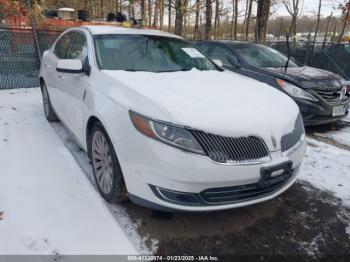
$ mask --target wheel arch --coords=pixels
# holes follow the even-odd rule
[[[99,118],[93,115],[94,116],[90,116],[87,122],[86,128],[86,132],[85,137],[86,135],[86,145],[88,157],[91,159],[91,153],[90,142],[89,144],[91,130],[95,123],[100,123],[104,129],[105,129],[102,122]]]
[[[40,88],[42,91],[43,85],[45,82],[43,77],[41,75],[39,78]]]

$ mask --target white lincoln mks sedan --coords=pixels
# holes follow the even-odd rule
[[[143,206],[165,211],[207,211],[233,208],[265,201],[275,197],[291,186],[295,181],[306,147],[303,122],[296,104],[287,96],[272,87],[261,88],[264,84],[222,69],[218,60],[213,62],[185,40],[172,34],[152,30],[130,29],[107,26],[88,26],[67,29],[43,55],[40,74],[40,79],[45,113],[48,121],[60,121],[67,127],[90,158],[99,192],[107,201],[120,202],[128,199]]]

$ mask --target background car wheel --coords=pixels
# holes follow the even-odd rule
[[[127,191],[121,168],[118,161],[117,157],[112,144],[108,136],[103,127],[100,123],[96,123],[92,128],[89,138],[91,152],[90,152],[95,180],[100,193],[107,201],[112,202],[122,202],[128,199],[127,195]]]
[[[49,122],[56,122],[59,120],[52,106],[45,83],[43,83],[42,86],[42,93],[44,110],[46,118]]]

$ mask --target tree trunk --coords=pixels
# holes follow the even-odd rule
[[[248,39],[249,33],[249,28],[251,16],[252,8],[253,0],[249,0],[249,5],[247,15],[245,27],[245,41],[249,40]],[[265,2],[260,0],[259,2]]]
[[[347,6],[347,10],[344,18],[344,22],[342,28],[338,41],[338,44],[340,44],[344,35],[347,24],[348,18],[349,20],[350,8],[350,0],[348,3],[349,6]]]
[[[233,39],[235,40],[237,39],[237,35],[238,27],[237,29],[238,25],[237,27],[238,21],[238,0],[233,0],[235,4],[234,9],[234,26]]]
[[[154,9],[154,15],[153,22],[152,26],[157,29],[158,27],[158,21],[159,11],[158,13],[159,9],[159,0],[155,0]]]
[[[206,0],[206,16],[205,33],[205,39],[208,40],[211,38],[212,22],[212,0]]]
[[[148,0],[148,26],[151,27],[152,25],[152,0]]]
[[[195,19],[194,34],[193,39],[197,40],[198,38],[199,40],[199,20],[200,4],[200,0],[196,0],[195,7]]]
[[[120,9],[119,0],[115,0],[115,7],[116,13],[120,12]]]
[[[327,37],[328,35],[329,29],[333,14],[333,11],[332,11],[330,16],[327,22],[327,25],[325,34],[323,43],[322,48],[323,49],[324,49],[327,41]]]
[[[260,0],[258,3],[257,14],[257,30],[256,35],[255,37],[258,43],[262,43],[265,44],[266,42],[267,29],[269,14],[270,16],[270,8],[271,0],[263,0],[265,1]]]
[[[183,25],[183,1],[185,0],[175,0],[175,26],[174,33],[181,36],[182,35]]]
[[[160,30],[163,30],[164,18],[164,1],[159,1],[159,20]]]
[[[172,0],[168,0],[168,32],[171,32],[172,14]]]
[[[217,39],[218,35],[218,31],[219,17],[219,0],[215,0],[215,10],[214,25],[214,39]]]
[[[312,61],[314,57],[314,53],[316,42],[318,32],[318,28],[320,24],[321,8],[322,4],[322,0],[319,0],[318,4],[318,8],[317,17],[316,26],[314,36],[314,38],[312,42],[311,50],[308,63],[310,66],[312,63]]]
[[[141,0],[140,4],[141,12],[141,16],[142,26],[146,24],[145,22],[146,18],[145,9],[146,8],[145,5],[145,0]]]

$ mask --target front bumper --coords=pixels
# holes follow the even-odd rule
[[[235,165],[215,163],[207,157],[182,151],[146,137],[135,130],[133,130],[128,138],[114,146],[120,162],[130,199],[136,203],[156,209],[167,211],[210,211],[227,209],[249,205],[268,200],[275,197],[283,192],[295,182],[299,167],[305,152],[306,146],[305,139],[296,150],[289,156],[282,156],[281,151],[270,152],[271,157],[271,161],[257,164]],[[240,186],[258,183],[261,177],[261,169],[263,168],[275,166],[290,161],[292,162],[293,175],[285,184],[267,195],[245,201],[205,205],[189,205],[167,201],[157,196],[151,186],[179,192],[184,192],[197,194],[208,189]]]
[[[306,100],[296,99],[295,100],[299,107],[303,118],[305,126],[312,125],[318,125],[332,123],[340,120],[346,117],[348,113],[349,109],[349,99],[335,103],[329,103],[319,98],[319,101],[310,101]],[[333,116],[333,108],[336,106],[345,106],[345,114],[340,116]]]

